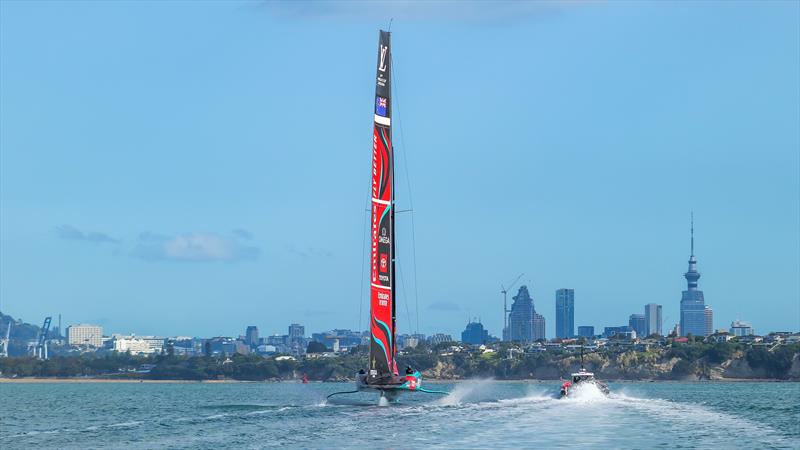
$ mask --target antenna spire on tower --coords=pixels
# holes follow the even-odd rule
[[[691,237],[691,251],[690,255],[693,256],[694,256],[694,249],[693,224],[693,210],[691,213],[691,231],[690,229]]]

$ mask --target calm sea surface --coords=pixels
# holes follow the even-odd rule
[[[0,383],[0,448],[253,448],[285,446],[299,448],[554,448],[800,448],[800,383],[612,383],[610,398],[588,389],[573,398],[559,400],[552,397],[559,383],[475,381],[427,386],[453,391],[449,396],[414,394],[403,396],[400,404],[379,407],[375,395],[359,394],[333,404],[324,403],[325,394],[350,388],[351,384],[251,383],[154,384],[150,383]]]

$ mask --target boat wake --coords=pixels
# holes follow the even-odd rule
[[[452,406],[461,404],[466,402],[471,403],[486,401],[490,399],[494,393],[495,380],[491,379],[474,379],[459,383],[449,394],[435,402],[436,405],[443,406]]]
[[[607,395],[594,385],[578,386],[568,397],[560,398],[550,390],[538,386],[519,396],[499,399],[503,383],[481,380],[460,385],[447,397],[431,405],[420,407],[420,414],[435,423],[447,422],[457,437],[448,443],[451,448],[471,447],[478,438],[484,447],[504,446],[511,434],[519,441],[534,441],[544,446],[563,446],[566,441],[591,448],[620,446],[619,436],[629,436],[626,430],[635,429],[663,444],[668,445],[678,439],[700,448],[718,446],[741,447],[743,443],[760,443],[763,448],[793,447],[781,433],[767,425],[699,404],[636,396],[622,392],[613,392]],[[474,429],[476,417],[484,424],[478,437]],[[581,423],[582,432],[576,435],[573,427],[564,425]],[[635,447],[642,443],[631,439],[628,446]]]

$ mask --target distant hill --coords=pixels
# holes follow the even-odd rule
[[[12,316],[4,314],[0,311],[0,336],[5,337],[10,322],[12,324],[9,347],[9,356],[23,356],[27,355],[28,342],[37,339],[41,327],[32,324],[26,323],[20,320],[15,320]]]

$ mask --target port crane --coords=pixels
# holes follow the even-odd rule
[[[513,288],[524,275],[522,272],[517,278],[510,283],[508,289],[501,283],[501,292],[503,296],[504,302],[504,321],[503,336],[503,340],[506,340],[508,331],[508,315],[510,311],[507,307],[507,292]]]
[[[10,335],[11,329],[13,322],[9,320],[6,332],[6,337],[0,340],[0,357],[9,357],[8,351],[10,340]]]
[[[47,339],[52,317],[48,316],[44,320],[42,327],[39,334],[38,339],[36,346],[34,350],[34,356],[40,359],[48,359],[47,348]]]

